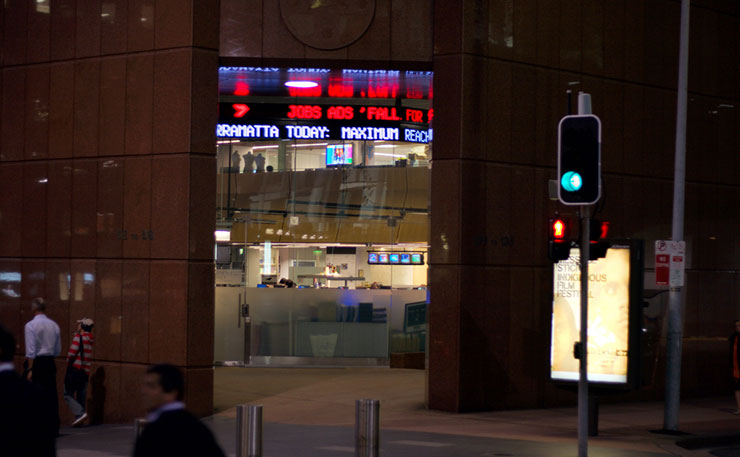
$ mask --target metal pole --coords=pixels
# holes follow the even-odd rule
[[[678,80],[674,180],[673,212],[672,225],[672,241],[683,241],[684,217],[685,170],[687,102],[690,0],[681,0],[681,11],[680,40]],[[682,300],[680,287],[671,287],[669,294],[668,323],[666,349],[665,402],[664,415],[664,430],[677,431],[680,400],[680,385],[683,321]]]
[[[380,415],[379,410],[380,404],[379,400],[367,399],[356,400],[355,446],[355,457],[379,457],[379,421]]]
[[[587,370],[588,318],[588,264],[590,245],[590,229],[589,207],[584,205],[581,209],[581,236],[580,259],[581,298],[580,303],[580,339],[581,347],[579,365],[578,400],[578,457],[588,457],[589,405]]]
[[[580,341],[581,347],[579,363],[578,400],[578,457],[588,457],[589,405],[587,360],[588,328],[588,263],[590,247],[590,217],[588,205],[582,205],[581,210],[581,231],[580,264],[581,293],[580,298]],[[579,91],[578,104],[578,114],[592,114],[590,95]]]
[[[262,440],[263,436],[262,417],[262,405],[254,405],[242,404],[237,406],[237,414],[236,457],[262,457]]]
[[[135,441],[140,437],[144,429],[148,422],[146,419],[142,418],[137,418],[134,423]]]

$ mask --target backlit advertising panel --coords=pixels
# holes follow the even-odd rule
[[[612,245],[604,258],[589,262],[588,305],[588,381],[609,384],[627,384],[630,380],[631,357],[637,360],[638,335],[637,328],[638,317],[636,291],[641,289],[641,282],[635,276],[641,274],[641,268],[636,267],[635,258],[641,256],[639,249],[630,249],[630,245],[618,246]],[[568,381],[577,381],[579,376],[579,360],[574,357],[574,343],[580,339],[580,258],[579,249],[573,248],[569,259],[555,263],[554,268],[550,374],[553,380]]]

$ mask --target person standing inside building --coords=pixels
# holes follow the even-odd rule
[[[64,399],[75,418],[72,425],[76,427],[82,425],[88,416],[85,410],[88,380],[92,361],[92,354],[94,338],[91,332],[94,324],[92,319],[84,318],[77,321],[78,325],[68,352],[67,361],[67,369],[64,380]]]
[[[733,414],[740,415],[740,340],[740,320],[735,320],[734,325],[735,329],[733,334],[729,337],[730,345],[730,365],[733,381],[734,394],[737,407]]]
[[[134,457],[225,457],[224,453],[217,443],[211,431],[191,413],[186,410],[183,402],[184,382],[183,375],[177,367],[167,364],[159,364],[150,367],[147,371],[142,388],[142,395],[148,413],[146,426],[135,444]]]
[[[56,381],[56,368],[54,358],[60,354],[61,346],[60,331],[58,325],[52,320],[47,317],[45,313],[47,306],[43,298],[38,297],[33,299],[31,307],[34,318],[25,325],[26,360],[24,364],[28,379],[39,386],[43,392],[46,399],[55,412],[55,428],[58,433],[59,427],[58,404]]]
[[[56,455],[55,442],[57,436],[55,421],[57,414],[43,398],[41,390],[16,373],[13,358],[15,350],[15,338],[7,329],[0,325],[0,455],[16,457],[52,457]]]

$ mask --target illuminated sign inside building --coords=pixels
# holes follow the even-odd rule
[[[368,259],[367,263],[372,265],[374,264],[415,265],[424,265],[424,257],[423,253],[401,252],[390,252],[386,253],[368,252]]]
[[[273,125],[251,124],[218,124],[216,136],[220,138],[269,139],[332,139],[352,141],[357,140],[369,140],[404,141],[420,143],[432,142],[432,129],[427,131],[402,127],[374,127],[370,126],[356,127],[345,127],[329,125]]]
[[[625,246],[609,248],[605,257],[589,263],[588,306],[588,380],[594,382],[624,384],[628,382],[628,366],[630,351],[630,289],[631,273],[630,248]],[[551,354],[551,378],[558,380],[579,380],[579,360],[573,356],[574,343],[580,339],[580,274],[578,249],[573,248],[569,259],[554,264],[554,275]]]
[[[417,109],[404,107],[386,106],[344,105],[297,104],[261,103],[220,103],[220,121],[226,123],[233,122],[237,119],[245,118],[245,122],[261,122],[277,120],[334,120],[355,121],[361,123],[368,121],[382,121],[424,124],[431,122],[434,116],[434,109]]]

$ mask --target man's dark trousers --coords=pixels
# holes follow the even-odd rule
[[[56,367],[53,356],[37,356],[34,360],[32,371],[32,382],[39,385],[47,398],[46,400],[55,413],[56,423],[56,429],[58,433],[60,422],[58,411],[58,403],[56,377]]]

